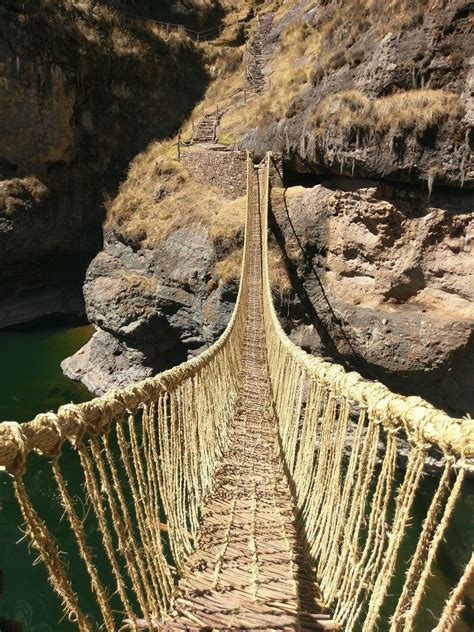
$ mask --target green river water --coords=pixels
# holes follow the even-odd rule
[[[57,409],[62,403],[86,401],[91,396],[83,386],[67,379],[63,374],[59,364],[63,359],[75,352],[88,341],[93,332],[92,326],[65,327],[61,325],[15,331],[0,331],[0,420],[29,421],[38,413]],[[61,609],[47,582],[46,574],[41,564],[31,565],[35,554],[29,552],[26,542],[16,545],[22,534],[18,528],[20,517],[14,500],[10,478],[0,472],[0,568],[3,572],[0,602],[0,619],[13,619],[21,623],[22,632],[45,632],[76,629],[66,621],[58,623],[62,617]],[[28,481],[33,500],[43,509],[42,516],[48,517],[58,505],[58,499],[53,496],[38,468],[33,468],[32,475]]]
[[[91,327],[64,327],[54,326],[18,331],[0,331],[0,420],[28,421],[37,413],[55,409],[65,402],[78,402],[87,400],[90,396],[86,389],[64,377],[59,366],[62,359],[78,350],[90,337],[93,332]],[[32,565],[35,553],[29,553],[27,544],[24,540],[17,545],[22,535],[18,527],[20,520],[12,492],[11,480],[6,474],[0,473],[0,632],[6,628],[1,619],[13,619],[20,623],[22,632],[74,631],[76,627],[62,618],[61,609],[48,584],[42,564]],[[416,632],[430,632],[449,590],[457,578],[470,553],[474,528],[474,481],[468,481],[462,500],[458,506],[444,544],[441,549]],[[27,475],[28,489],[41,516],[55,526],[56,534],[65,536],[67,528],[61,517],[60,503],[43,460],[33,455]],[[434,480],[426,478],[415,506],[413,522],[415,526],[420,524],[434,489]],[[76,587],[85,599],[85,609],[94,612],[94,604],[88,588],[88,581],[72,558],[68,570],[74,574]],[[71,485],[79,491],[81,483],[78,464],[72,450],[66,450],[61,462],[64,469],[68,472]],[[456,628],[456,632],[473,632],[472,610]],[[408,558],[416,541],[414,535],[401,552],[404,560]],[[396,593],[398,586],[392,585],[391,592]],[[387,624],[381,624],[381,632],[387,629]]]

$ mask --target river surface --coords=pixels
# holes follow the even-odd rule
[[[18,331],[0,332],[0,420],[29,421],[38,413],[56,409],[63,403],[85,401],[91,397],[85,388],[64,377],[59,365],[62,360],[85,344],[93,333],[93,327],[63,327],[55,326]],[[18,526],[21,522],[12,491],[11,480],[6,474],[0,474],[0,632],[4,632],[5,626],[1,619],[12,619],[22,624],[21,632],[63,632],[76,630],[75,626],[63,618],[61,608],[48,585],[45,571],[41,563],[32,566],[35,554],[29,552],[26,542],[16,543],[22,536]],[[416,628],[417,632],[429,632],[433,626],[433,613],[438,613],[450,587],[456,580],[463,565],[467,562],[471,548],[474,529],[474,480],[467,483],[462,500],[457,508],[444,545],[440,551],[420,620]],[[46,518],[49,524],[59,525],[62,511],[57,493],[53,487],[44,460],[32,455],[27,475],[28,489],[40,514]],[[420,524],[434,489],[434,479],[426,478],[414,509],[414,525]],[[72,451],[66,447],[63,459],[71,483],[80,488],[79,466]],[[89,593],[87,580],[71,560],[70,571],[74,572],[80,592]],[[466,613],[462,622],[456,626],[456,632],[471,632],[474,628],[471,615]],[[402,558],[408,558],[417,540],[413,537],[404,547]],[[85,609],[94,612],[94,605],[92,599],[88,596]],[[380,626],[381,632],[388,629],[386,622]],[[392,586],[391,590],[396,592],[398,586]]]
[[[38,413],[57,409],[60,405],[70,402],[77,403],[88,400],[91,396],[87,389],[65,377],[59,363],[66,357],[74,353],[89,340],[94,331],[92,326],[45,326],[15,331],[0,331],[0,420],[29,421]],[[26,543],[15,544],[22,536],[18,526],[20,519],[12,491],[11,481],[7,475],[0,472],[0,632],[3,632],[1,619],[13,619],[21,623],[22,632],[48,632],[77,629],[65,620],[60,623],[62,613],[56,599],[51,593],[42,564],[32,565],[35,556],[29,553]],[[44,505],[47,512],[52,499],[39,471],[34,468],[32,478],[28,483],[34,501]]]

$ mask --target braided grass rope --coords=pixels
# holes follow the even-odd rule
[[[55,538],[53,525],[46,525],[36,512],[26,490],[23,478],[29,453],[36,452],[51,460],[54,481],[81,559],[85,567],[104,628],[110,632],[126,619],[131,629],[136,629],[140,620],[149,625],[165,616],[171,605],[177,576],[194,546],[205,499],[213,482],[213,474],[226,446],[229,421],[234,409],[241,363],[245,306],[246,302],[248,250],[242,261],[242,282],[233,316],[226,330],[216,344],[200,356],[162,374],[120,391],[114,391],[81,405],[65,405],[56,413],[39,414],[32,422],[21,425],[10,422],[0,424],[0,465],[14,476],[16,495],[31,543],[47,567],[52,587],[62,600],[66,614],[84,631],[96,628],[80,607],[81,597],[74,592],[63,555]],[[60,468],[59,458],[65,442],[69,442],[79,457],[84,479],[84,496],[102,540],[100,553],[81,512],[80,500],[69,492],[64,467]],[[103,564],[110,568],[103,579]]]
[[[178,582],[185,574],[200,538],[202,519],[215,482],[215,475],[228,450],[244,361],[256,362],[248,356],[246,314],[263,314],[262,331],[252,343],[266,363],[273,415],[277,425],[280,468],[292,492],[293,512],[300,539],[297,548],[288,521],[274,500],[272,514],[291,560],[289,585],[295,591],[310,580],[298,576],[298,556],[309,558],[324,601],[343,630],[377,630],[395,574],[402,567],[401,550],[412,521],[412,508],[419,490],[427,453],[433,446],[443,454],[446,465],[423,522],[412,558],[407,564],[401,592],[390,619],[391,632],[413,631],[437,552],[462,492],[465,473],[474,467],[474,422],[470,419],[453,419],[417,397],[403,397],[340,366],[306,354],[286,337],[274,309],[269,273],[267,235],[271,158],[267,155],[263,180],[256,176],[248,156],[247,214],[241,285],[232,319],[221,338],[201,355],[173,369],[122,390],[115,390],[82,405],[64,405],[55,413],[42,414],[23,426],[9,421],[0,425],[0,465],[14,477],[14,488],[31,543],[46,566],[51,585],[61,599],[66,613],[82,632],[97,629],[75,584],[53,526],[42,520],[29,497],[24,476],[31,451],[51,461],[53,477],[75,547],[75,554],[84,566],[103,629],[112,632],[125,622],[131,630],[156,627],[167,616],[176,600]],[[252,482],[248,544],[252,550],[251,579],[252,601],[257,605],[265,594],[265,558],[259,551],[257,524],[259,482]],[[210,561],[213,581],[208,589],[219,589],[232,534],[244,528],[236,523],[239,513],[235,500],[228,505],[224,540],[215,543],[216,557]],[[437,631],[450,630],[461,612],[463,595],[473,573],[471,560],[445,605]],[[69,488],[67,460],[62,458],[66,442],[78,458],[84,481],[83,493],[90,516],[81,517],[80,500]],[[396,468],[403,437],[409,448],[404,473]],[[241,460],[257,456],[244,453],[250,444],[243,434]],[[261,242],[251,259],[249,235]],[[190,612],[189,616],[199,628],[204,618]],[[300,598],[290,611],[304,603]]]
[[[446,466],[422,527],[412,560],[408,567],[398,603],[392,616],[391,631],[411,631],[418,613],[438,548],[461,493],[465,472],[474,470],[474,421],[470,419],[453,419],[420,398],[398,396],[380,383],[367,381],[357,373],[305,353],[286,336],[277,317],[272,297],[267,242],[263,239],[264,307],[269,370],[284,457],[295,491],[298,524],[303,532],[325,603],[333,609],[335,619],[346,632],[353,630],[373,631],[377,628],[395,572],[401,561],[401,550],[406,535],[412,528],[412,507],[420,486],[427,452],[432,446],[443,454]],[[397,435],[402,436],[409,449],[403,480],[399,481],[396,466],[400,449]],[[447,605],[451,614],[441,616],[446,622],[458,612],[462,597],[457,592]],[[267,231],[270,200],[268,181],[265,194],[263,231]],[[451,490],[450,483],[455,469],[459,472]],[[269,171],[271,157],[266,156]]]
[[[458,619],[458,618],[464,607],[463,602],[463,596],[468,587],[471,586],[474,579],[474,555],[473,553],[458,584],[453,590],[446,604],[442,615],[436,627],[432,632],[448,632],[452,630]]]

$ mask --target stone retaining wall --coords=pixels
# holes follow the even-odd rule
[[[242,151],[224,151],[202,150],[193,150],[191,151],[183,152],[181,159],[183,163],[198,182],[204,185],[210,185],[214,186],[222,191],[225,197],[232,199],[238,198],[246,194],[246,152]]]
[[[204,149],[200,150],[182,151],[181,160],[196,180],[203,185],[214,186],[221,190],[226,198],[235,199],[246,195],[246,151],[209,150]],[[281,187],[281,180],[278,170],[282,174],[281,154],[274,155],[270,176],[272,187]]]

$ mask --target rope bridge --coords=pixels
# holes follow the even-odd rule
[[[376,630],[382,619],[391,632],[414,631],[437,553],[474,460],[474,421],[451,418],[419,398],[398,396],[379,383],[366,381],[358,374],[305,353],[288,339],[279,323],[272,301],[267,252],[267,233],[271,155],[256,169],[248,156],[248,191],[245,241],[240,290],[231,320],[221,338],[200,356],[145,381],[79,405],[68,405],[21,425],[11,422],[0,423],[0,465],[12,475],[15,492],[30,543],[47,569],[49,582],[62,601],[65,613],[81,630],[238,629]],[[32,452],[50,469],[71,537],[61,538],[56,525],[43,521],[28,492],[27,474]],[[403,564],[401,549],[413,528],[410,517],[430,450],[442,452],[444,466],[409,560]],[[463,607],[463,595],[474,574],[473,557],[445,604],[435,630],[442,632],[452,629]],[[71,483],[71,453],[80,465],[81,491]],[[396,467],[402,441],[409,451],[404,471]],[[403,585],[394,602],[391,585],[394,577]],[[93,595],[94,611],[84,606],[84,590]],[[89,579],[79,585],[81,574]]]

